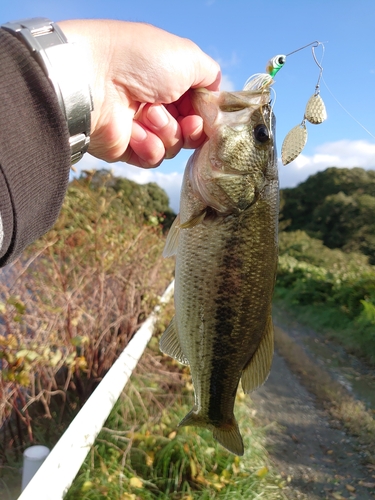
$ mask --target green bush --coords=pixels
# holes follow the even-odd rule
[[[310,316],[316,318],[316,324],[324,325],[335,330],[342,328],[346,330],[345,334],[352,347],[356,348],[359,352],[375,360],[375,332],[374,321],[375,299],[375,267],[367,263],[367,259],[364,255],[354,253],[348,254],[338,250],[333,250],[325,247],[321,241],[312,238],[302,231],[282,232],[280,236],[280,252],[276,290],[276,297],[282,298],[294,308],[299,307],[308,308],[315,313]]]

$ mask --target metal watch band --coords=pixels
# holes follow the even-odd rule
[[[54,87],[59,103],[67,123],[70,137],[71,159],[72,165],[80,160],[89,147],[90,137],[91,113],[93,106],[90,88],[84,69],[84,62],[77,57],[77,51],[74,45],[69,43],[59,26],[46,18],[33,18],[6,23],[0,27],[14,35],[24,43],[41,66]]]

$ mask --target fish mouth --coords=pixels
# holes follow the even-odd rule
[[[209,139],[212,136],[219,117],[224,113],[228,116],[228,120],[233,122],[233,126],[239,127],[242,122],[246,123],[246,116],[253,111],[270,105],[270,89],[229,92],[227,91],[215,92],[202,88],[191,90],[191,100],[194,111],[203,118],[204,126],[204,130]],[[245,113],[243,119],[241,119],[241,113]],[[233,119],[229,118],[233,113]]]
[[[245,90],[232,92],[228,91],[218,91],[214,92],[203,88],[192,89],[192,103],[195,110],[197,111],[200,106],[199,101],[215,103],[221,111],[228,112],[235,112],[243,109],[252,107],[255,109],[261,106],[269,104],[270,100],[270,92],[268,89],[258,90]]]

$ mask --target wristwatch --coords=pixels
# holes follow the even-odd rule
[[[67,123],[70,137],[71,159],[72,165],[80,160],[89,147],[90,137],[91,115],[93,105],[90,87],[85,72],[82,58],[77,57],[77,49],[73,44],[69,43],[59,26],[46,18],[32,18],[10,22],[0,26],[14,35],[25,44],[40,65],[51,82],[57,96],[59,104]]]

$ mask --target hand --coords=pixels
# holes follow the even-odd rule
[[[205,138],[202,119],[192,110],[189,89],[203,87],[218,91],[220,80],[220,66],[188,39],[181,38],[147,24],[100,20],[78,20],[58,22],[70,42],[78,42],[83,48],[87,62],[94,103],[89,153],[110,162],[121,161],[146,168],[158,166],[164,158],[173,158],[183,148],[197,148]]]

